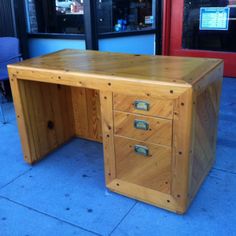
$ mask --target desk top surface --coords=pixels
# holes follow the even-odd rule
[[[138,79],[151,81],[172,82],[183,84],[193,84],[202,78],[204,75],[213,70],[223,62],[222,60],[218,59],[199,58],[179,57],[153,56],[134,55],[92,51],[70,50],[63,50],[54,53],[31,59],[9,66],[10,68],[34,70],[41,71],[45,70],[56,71],[59,73],[78,73],[78,76],[82,74],[90,74],[94,77],[99,76],[107,76],[117,78]]]

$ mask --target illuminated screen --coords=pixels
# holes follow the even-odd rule
[[[228,30],[229,24],[230,7],[217,7],[216,8],[212,7],[206,7],[204,8],[200,8],[200,30]]]

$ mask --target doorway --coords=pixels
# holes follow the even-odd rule
[[[171,9],[169,12],[170,19],[171,19],[169,27],[170,34],[169,36],[170,40],[168,44],[168,55],[179,56],[183,56],[206,57],[223,59],[225,63],[225,67],[224,76],[236,77],[236,43],[235,45],[236,37],[236,0],[204,0],[199,1],[179,0],[173,0],[171,3]]]

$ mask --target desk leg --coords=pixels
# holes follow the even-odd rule
[[[187,207],[188,199],[188,192],[189,170],[190,165],[191,145],[192,126],[193,116],[193,93],[191,88],[183,94],[175,101],[174,111],[173,130],[173,149],[172,172],[172,177],[171,194],[176,201],[179,207],[178,212],[182,214],[186,211]]]
[[[112,92],[102,91],[100,93],[101,110],[102,122],[103,139],[104,155],[105,174],[106,182],[107,185],[116,177],[115,160],[114,142],[113,123],[113,100]]]
[[[19,87],[19,84],[16,75],[12,74],[14,75],[10,75],[10,83],[13,97],[15,110],[18,123],[18,126],[20,134],[21,140],[24,156],[25,161],[32,165],[33,161],[32,159],[34,155],[35,157],[35,152],[33,148],[32,150],[32,143],[30,143],[29,135],[28,134],[27,130],[27,126],[23,109],[23,105],[22,98]]]

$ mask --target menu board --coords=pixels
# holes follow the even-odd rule
[[[204,8],[200,8],[200,30],[228,30],[229,24],[230,8],[228,7],[206,7]]]

